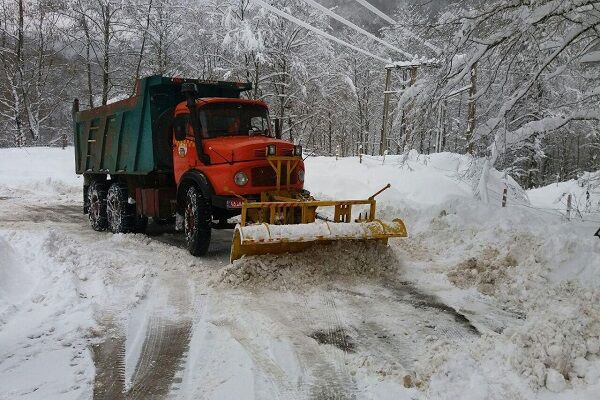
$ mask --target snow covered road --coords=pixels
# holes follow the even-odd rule
[[[77,292],[73,302],[52,305],[50,294],[43,291],[49,314],[32,322],[41,335],[22,339],[18,334],[20,326],[3,325],[2,334],[13,332],[12,341],[4,339],[2,349],[16,353],[0,364],[5,381],[12,389],[8,395],[34,399],[41,395],[77,398],[88,396],[91,389],[94,399],[128,398],[135,399],[164,397],[242,399],[290,398],[309,399],[394,398],[399,391],[411,395],[402,385],[405,376],[409,376],[422,348],[441,337],[459,346],[477,336],[477,332],[464,317],[406,282],[383,281],[379,278],[331,279],[320,285],[292,284],[280,291],[257,280],[249,287],[228,287],[224,283],[212,284],[227,264],[230,232],[220,231],[208,258],[195,259],[179,248],[163,241],[176,243],[180,238],[173,234],[133,235],[114,235],[91,231],[79,205],[46,198],[31,199],[30,194],[0,200],[0,222],[4,234],[9,233],[12,246],[35,258],[49,257],[51,269],[72,272],[71,287],[61,288]],[[69,352],[64,364],[53,365],[60,377],[55,383],[58,391],[40,382],[31,381],[25,371],[43,367],[45,353],[54,348]],[[92,330],[92,337],[74,337],[64,344],[64,337],[72,333],[64,328],[71,323],[79,323],[78,331]],[[90,312],[89,319],[73,320],[73,307]],[[24,320],[32,310],[21,310]],[[77,370],[72,377],[68,369]]]
[[[152,226],[147,234],[116,235],[92,231],[81,211],[80,181],[70,173],[70,158],[59,150],[43,149],[39,153],[56,164],[51,178],[12,180],[8,164],[0,162],[0,359],[0,400],[8,399],[391,399],[453,399],[592,398],[598,387],[596,347],[598,318],[595,263],[600,247],[583,235],[590,228],[586,225],[550,225],[527,214],[530,226],[518,225],[524,216],[495,211],[466,200],[427,198],[432,203],[421,209],[413,208],[418,202],[401,203],[400,198],[420,196],[418,186],[412,194],[392,193],[382,197],[383,214],[395,215],[402,208],[413,236],[407,240],[392,240],[390,248],[343,244],[327,246],[301,254],[247,258],[228,264],[231,231],[216,231],[207,258],[193,258],[182,247],[182,238],[163,226]],[[574,290],[555,279],[561,265],[560,274],[577,274],[590,285]],[[378,166],[378,175],[364,174],[370,187],[377,187],[399,169]],[[425,172],[418,168],[404,175],[405,186],[394,186],[404,192],[412,183],[406,179]],[[445,181],[440,187],[452,188],[452,197],[465,189]],[[328,176],[312,184],[318,190],[329,185]],[[451,178],[444,172],[427,176],[432,181]],[[565,337],[558,351],[553,339],[535,338]],[[556,374],[569,377],[568,388]],[[27,168],[39,168],[32,158]],[[586,358],[567,356],[576,353]]]

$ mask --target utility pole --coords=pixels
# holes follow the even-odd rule
[[[404,131],[403,146],[402,152],[404,149],[408,144],[411,138],[412,134],[412,123],[409,118],[412,110],[412,102],[405,107],[402,113],[403,122],[405,133]],[[414,66],[410,68],[409,67],[408,71],[410,75],[410,78],[408,87],[412,87],[415,83],[417,78],[417,68],[418,67]]]
[[[446,138],[446,130],[445,126],[447,103],[448,100],[455,97],[460,95],[467,90],[471,91],[471,86],[470,85],[460,88],[440,98],[438,105],[438,112],[436,132],[435,151],[437,153],[443,151],[445,146]]]
[[[437,117],[438,115],[436,132],[435,153],[439,153],[443,151],[443,145],[445,132],[444,131],[444,125],[446,100],[439,100],[438,106]]]
[[[390,92],[391,81],[392,67],[387,65],[386,70],[385,86],[384,93],[383,119],[382,123],[380,143],[380,155],[384,155],[386,140],[387,142],[387,134],[389,111],[389,101],[391,93]]]
[[[392,69],[402,70],[404,83],[407,79],[407,72],[409,76],[408,88],[416,83],[418,68],[427,66],[434,67],[438,66],[437,62],[414,63],[406,62],[398,62],[385,67],[386,71],[383,112],[383,118],[381,130],[380,145],[380,155],[384,155],[388,135],[389,121],[390,95],[400,92],[391,91],[391,87]],[[403,122],[405,129],[405,138],[404,142],[407,143],[412,133],[412,124],[409,125],[407,122]],[[403,112],[403,120],[408,120],[404,114],[410,112],[412,105],[408,104]],[[404,91],[407,87],[405,85],[402,86]]]

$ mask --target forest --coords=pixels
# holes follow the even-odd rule
[[[407,154],[413,149],[424,155],[444,151],[472,155],[477,162],[506,171],[526,188],[579,177],[585,171],[600,170],[600,0],[520,0],[464,1],[433,8],[425,4],[399,2],[396,9],[380,16],[355,2],[356,11],[340,18],[331,1],[322,4],[317,0],[5,0],[0,4],[2,15],[0,33],[0,147],[43,146],[66,146],[72,142],[72,101],[78,97],[82,109],[99,106],[133,95],[137,78],[157,74],[203,79],[250,81],[254,88],[247,96],[269,102],[272,120],[284,137],[304,146],[307,155]],[[281,12],[303,22],[297,24],[281,16]]]

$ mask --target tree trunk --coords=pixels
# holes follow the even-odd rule
[[[83,16],[81,20],[82,28],[84,32],[86,39],[86,77],[87,81],[88,101],[88,107],[93,109],[94,105],[93,96],[92,77],[91,52],[91,38],[88,24],[86,18],[88,17]]]
[[[111,22],[111,14],[110,3],[107,2],[106,4],[102,6],[103,14],[103,54],[102,77],[102,105],[106,105],[108,101],[109,88],[109,84],[110,52],[110,38]]]
[[[469,92],[469,103],[468,122],[468,126],[466,138],[467,142],[467,152],[470,154],[474,154],[475,148],[473,141],[473,137],[475,129],[476,117],[476,102],[475,98],[476,94],[477,70],[477,63],[474,63],[471,69],[471,73],[470,82],[471,86]]]
[[[150,16],[152,9],[152,0],[150,0],[149,3],[147,13],[146,22],[142,37],[142,42],[140,48],[140,50],[133,83],[133,90],[132,94],[135,94],[136,86],[138,78],[139,80],[141,66],[144,54],[145,46],[147,38],[147,35],[150,23]]]

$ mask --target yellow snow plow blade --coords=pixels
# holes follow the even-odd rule
[[[388,185],[367,200],[322,201],[291,195],[271,195],[269,201],[243,203],[240,223],[235,228],[230,258],[231,263],[245,255],[277,254],[302,251],[317,243],[330,243],[336,241],[377,241],[387,243],[388,238],[407,237],[407,230],[403,221],[397,218],[388,223],[375,218],[376,203],[374,197],[391,186]],[[334,207],[334,214],[331,219],[320,216],[316,210],[321,207]],[[352,221],[352,206],[363,206],[369,209]]]
[[[390,223],[386,223],[379,220],[360,222],[339,223],[326,221],[321,221],[307,224],[287,225],[278,225],[262,224],[246,226],[239,225],[235,228],[231,253],[231,263],[245,255],[279,254],[303,251],[315,244],[337,241],[366,241],[375,240],[386,243],[388,238],[399,237],[406,237],[407,233],[404,223],[400,219],[396,219]]]

